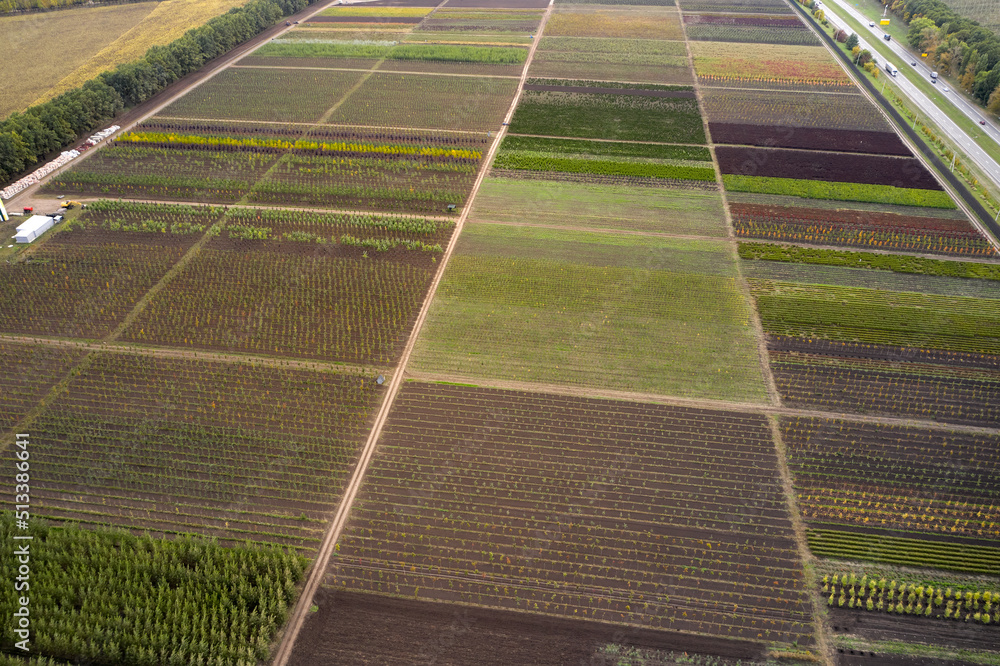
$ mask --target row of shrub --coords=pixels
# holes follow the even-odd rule
[[[769,177],[736,175],[723,175],[724,185],[728,191],[793,196],[804,198],[864,202],[951,209],[956,207],[947,192],[908,188],[899,188],[887,185],[879,185]]]
[[[739,254],[742,259],[758,260],[884,270],[902,273],[979,279],[1000,280],[1000,265],[982,263],[941,260],[914,256],[833,250],[761,243],[739,243]]]
[[[24,112],[11,114],[0,126],[0,183],[6,184],[45,158],[63,149],[84,135],[105,124],[125,109],[139,104],[180,78],[199,69],[207,62],[267,29],[282,17],[299,11],[310,4],[309,0],[252,0],[247,4],[212,19],[202,26],[191,30],[168,45],[151,47],[141,60],[120,65],[114,70],[103,73],[81,86]]]

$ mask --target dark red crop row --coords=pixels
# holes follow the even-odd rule
[[[717,144],[737,144],[742,145],[850,152],[884,155],[911,156],[911,152],[894,132],[867,131],[763,125],[727,123],[708,123],[713,142]]]
[[[733,216],[759,221],[776,220],[791,223],[804,223],[817,222],[846,227],[876,228],[892,232],[919,232],[958,238],[980,237],[979,233],[967,220],[909,216],[892,213],[841,209],[804,208],[753,204],[734,203],[730,206]]]
[[[881,185],[932,190],[941,190],[940,185],[919,160],[912,158],[834,153],[818,153],[814,151],[724,146],[716,149],[716,153],[722,173],[758,176]]]
[[[684,21],[688,24],[706,24],[751,26],[793,28],[806,29],[798,17],[746,17],[715,15],[696,15],[684,15]]]

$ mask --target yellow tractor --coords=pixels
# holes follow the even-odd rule
[[[85,205],[77,201],[72,201],[70,200],[62,202],[60,207],[63,209],[69,210],[74,208],[78,206],[82,208],[86,207]]]

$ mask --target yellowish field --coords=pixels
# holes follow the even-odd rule
[[[778,45],[768,44],[765,52],[748,50],[745,44],[722,42],[707,42],[691,41],[690,45],[693,55],[695,71],[699,77],[710,77],[714,80],[760,80],[790,83],[838,83],[849,85],[851,80],[823,47]]]
[[[4,45],[4,55],[0,68],[2,91],[0,95],[0,117],[5,117],[12,112],[23,110],[43,96],[61,80],[120,36],[138,24],[157,7],[155,2],[139,3],[90,8],[81,8],[0,18],[0,44]]]
[[[564,12],[555,13],[547,23],[545,34],[552,36],[602,37],[621,38],[679,40],[684,40],[678,13],[674,12],[626,12],[619,10],[600,10],[596,11]]]
[[[242,6],[248,0],[163,0],[137,24],[88,59],[36,100],[40,102],[80,85],[105,70],[112,69],[120,63],[139,60],[152,45],[164,45],[178,38],[191,29],[197,27],[235,7]],[[75,29],[85,34],[102,30],[104,26],[90,30],[79,27]],[[49,35],[56,40],[60,36]]]
[[[430,13],[435,8],[431,7],[375,7],[353,6],[336,6],[322,11],[319,15],[326,16],[389,17],[421,17]]]

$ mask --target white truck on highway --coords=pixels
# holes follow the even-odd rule
[[[889,74],[894,77],[898,75],[898,69],[892,64],[886,61],[885,67],[885,71]]]

